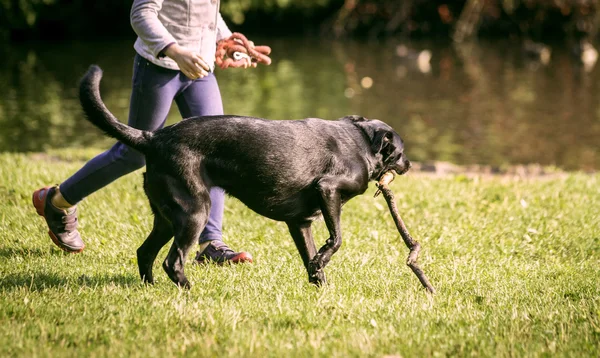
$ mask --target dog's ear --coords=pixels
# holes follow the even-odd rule
[[[393,134],[391,131],[383,129],[379,129],[374,132],[374,136],[371,144],[373,152],[381,154],[384,162],[388,159],[391,154],[396,150],[395,146],[393,142]]]
[[[368,121],[362,117],[359,117],[363,119],[359,121],[353,121],[353,124],[362,129],[370,141],[373,154],[381,154],[384,162],[388,159],[391,154],[396,150],[393,139],[394,134],[388,126],[379,121],[375,120]],[[352,117],[358,117],[357,115]]]

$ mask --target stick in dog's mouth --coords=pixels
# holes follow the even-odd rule
[[[398,212],[392,191],[388,186],[394,179],[395,175],[394,171],[388,171],[381,176],[377,184],[378,189],[375,194],[375,198],[382,192],[387,203],[396,226],[404,242],[410,251],[407,260],[407,264],[428,292],[435,294],[435,290],[422,270],[418,265],[417,261],[420,250],[420,244],[412,238]]]

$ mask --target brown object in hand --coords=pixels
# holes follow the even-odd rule
[[[411,270],[415,273],[419,280],[428,292],[435,294],[435,290],[422,270],[417,263],[418,255],[420,251],[420,244],[412,238],[398,212],[392,191],[388,186],[395,176],[393,172],[391,171],[382,175],[377,185],[378,189],[374,196],[377,197],[382,192],[387,203],[397,228],[404,242],[410,251],[407,260],[407,264]]]
[[[268,55],[272,52],[270,46],[253,46],[243,34],[235,32],[227,39],[219,41],[217,45],[216,56],[216,64],[222,69],[230,67],[236,68],[248,66],[248,61],[244,58],[237,60],[234,59],[234,53],[238,52],[250,56],[252,63],[261,63],[267,65],[271,65],[271,60]]]

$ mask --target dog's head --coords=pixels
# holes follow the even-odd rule
[[[358,116],[348,116],[343,118],[348,120],[361,129],[371,143],[371,149],[373,154],[377,160],[376,169],[371,179],[378,180],[381,175],[393,169],[399,176],[405,173],[410,169],[411,164],[404,153],[404,143],[400,136],[387,124],[378,120],[371,120]]]

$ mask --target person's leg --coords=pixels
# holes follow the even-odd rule
[[[76,204],[88,195],[103,187],[122,176],[144,166],[145,162],[142,154],[118,142],[109,150],[92,159],[73,175],[57,187],[47,187],[35,191],[33,195],[33,202],[39,215],[44,217],[49,228],[49,235],[56,244],[67,252],[79,252],[83,250],[84,244],[77,230]],[[163,126],[174,97],[181,90],[178,78],[179,72],[161,68],[150,63],[137,54],[134,61],[133,85],[129,115],[129,125],[143,130],[154,130]]]
[[[251,255],[245,252],[235,252],[227,247],[222,241],[222,229],[225,195],[224,190],[218,187],[214,187],[210,189],[211,208],[208,221],[200,236],[200,250],[197,260],[201,262],[207,261],[228,262],[252,262]],[[175,99],[183,119],[198,116],[223,115],[223,107],[219,87],[215,76],[212,73],[205,77],[191,82]]]

